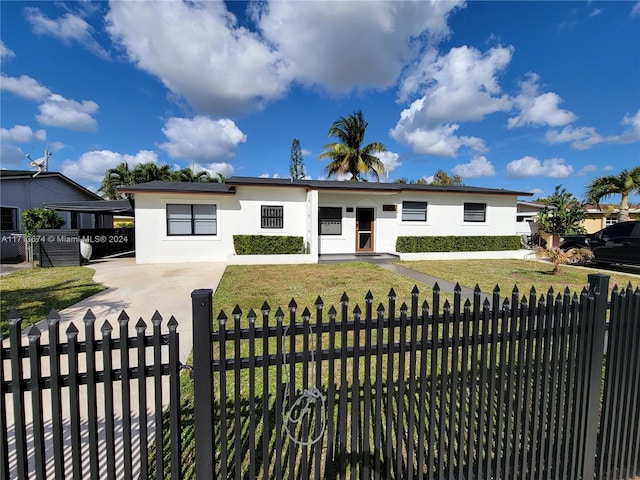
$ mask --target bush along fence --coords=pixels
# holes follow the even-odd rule
[[[476,287],[472,301],[463,302],[458,288],[451,303],[442,301],[437,283],[430,303],[420,301],[417,287],[412,291],[411,304],[398,306],[392,289],[384,307],[367,294],[363,306],[351,307],[345,294],[337,307],[326,308],[319,297],[312,312],[291,302],[286,312],[264,304],[259,311],[220,313],[214,322],[211,290],[193,291],[193,418],[195,452],[182,452],[181,421],[191,406],[181,406],[180,395],[177,322],[172,318],[162,334],[160,315],[153,316],[151,336],[142,320],[136,324],[136,335],[129,337],[126,313],[119,317],[119,338],[112,338],[112,325],[103,323],[99,340],[94,335],[95,318],[89,310],[84,319],[84,341],[73,323],[66,331],[67,343],[60,342],[58,315],[51,313],[46,330],[31,329],[25,346],[17,315],[11,315],[9,341],[0,348],[0,478],[184,478],[190,458],[195,460],[195,479],[315,478],[540,479],[630,479],[640,475],[640,292],[629,287],[608,294],[608,276],[589,275],[589,286],[579,295],[529,292],[523,297],[516,288],[506,300],[496,288],[489,302]]]
[[[458,288],[452,305],[442,301],[436,284],[431,305],[418,302],[418,290],[414,288],[411,304],[397,307],[391,290],[386,307],[380,304],[374,312],[372,296],[365,297],[364,311],[357,305],[351,310],[345,294],[338,308],[325,309],[319,297],[313,313],[306,309],[300,314],[293,300],[286,313],[279,308],[273,316],[266,302],[259,313],[234,310],[230,319],[222,312],[213,323],[210,291],[194,291],[195,470],[197,480],[216,478],[289,478],[568,479],[627,479],[639,475],[640,423],[640,292],[615,289],[608,304],[608,276],[589,275],[589,288],[578,295],[550,291],[538,298],[534,290],[521,298],[517,289],[501,304],[499,289],[483,302],[478,288],[473,301],[462,304]]]

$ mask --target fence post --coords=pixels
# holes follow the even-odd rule
[[[213,461],[215,456],[213,436],[213,376],[211,339],[212,335],[213,316],[212,297],[213,289],[199,289],[192,291],[193,354],[194,405],[195,451],[195,474],[196,480],[209,480],[213,478],[214,468]]]
[[[602,373],[604,362],[604,349],[606,325],[606,317],[608,309],[609,276],[601,274],[588,274],[589,290],[595,297],[595,310],[594,321],[591,331],[592,336],[591,351],[587,353],[587,361],[589,362],[585,371],[589,377],[585,378],[587,393],[586,428],[584,435],[584,451],[582,467],[582,479],[594,479],[598,428],[599,424],[600,398],[602,383]]]

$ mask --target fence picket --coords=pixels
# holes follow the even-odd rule
[[[122,444],[123,460],[123,472],[124,478],[129,479],[133,478],[132,467],[132,440],[131,429],[132,425],[131,418],[130,370],[129,361],[129,350],[128,329],[129,317],[123,310],[117,320],[119,324],[120,364],[120,379],[122,387],[121,394],[122,416],[122,426],[123,440]]]
[[[60,352],[60,317],[58,313],[52,309],[47,317],[47,326],[49,337],[49,351],[50,389],[52,424],[52,436],[54,464],[54,473],[56,478],[64,478],[64,463],[65,459],[63,433],[62,394],[61,396],[62,387],[60,365],[60,358],[62,355]],[[90,310],[86,313],[89,315]]]
[[[44,436],[43,405],[41,384],[42,382],[42,370],[40,360],[40,341],[41,333],[38,327],[33,324],[28,333],[30,374],[31,389],[30,387],[32,419],[33,437],[35,472],[35,479],[42,480],[45,478],[45,462],[44,453],[45,449]]]
[[[115,461],[116,457],[115,450],[115,429],[114,406],[114,377],[112,353],[112,332],[113,328],[109,321],[105,321],[101,329],[102,337],[102,357],[104,372],[104,390],[105,412],[105,442],[107,473],[108,480],[116,480]]]

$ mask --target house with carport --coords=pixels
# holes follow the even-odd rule
[[[468,186],[444,186],[390,183],[283,179],[244,177],[231,177],[224,183],[186,183],[157,181],[119,188],[120,192],[132,194],[135,200],[135,218],[136,262],[142,263],[202,262],[255,263],[314,263],[333,255],[368,255],[391,254],[406,258],[438,258],[438,254],[425,252],[405,253],[398,250],[399,238],[426,237],[449,237],[518,238],[516,222],[517,197],[532,195],[527,192]],[[266,255],[237,255],[234,237],[272,236],[301,238],[302,249],[294,254]],[[478,258],[504,258],[515,255],[514,251],[484,252]],[[465,252],[466,259],[475,252]]]

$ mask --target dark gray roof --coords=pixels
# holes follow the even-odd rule
[[[28,170],[12,170],[0,169],[0,180],[14,180],[34,178],[58,178],[68,183],[74,187],[97,200],[101,200],[103,198],[91,191],[59,172],[39,172]]]
[[[468,193],[527,196],[532,196],[534,193],[509,190],[459,185],[449,185],[445,186],[396,183],[364,182],[318,180],[295,180],[276,178],[238,177],[234,176],[226,180],[226,185],[245,186],[280,186],[303,187],[311,189],[316,189],[348,191],[380,191],[395,192],[406,191],[429,192]]]
[[[133,200],[95,200],[93,201],[60,202],[50,203],[45,203],[44,208],[51,210],[72,212],[95,213],[129,216],[134,216]]]
[[[118,191],[125,193],[148,192],[169,192],[192,193],[204,193],[231,194],[235,193],[235,188],[229,184],[212,182],[175,182],[153,181],[145,183],[129,186],[118,187]]]

